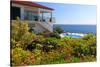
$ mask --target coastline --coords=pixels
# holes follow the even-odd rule
[[[58,24],[54,24],[53,26],[54,30],[56,27],[60,27],[63,31],[64,29],[64,32],[77,33],[81,33],[86,34],[91,33],[96,34],[96,25],[70,25]]]

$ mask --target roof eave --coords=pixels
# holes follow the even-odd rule
[[[11,3],[14,3],[23,5],[27,5],[28,6],[41,8],[50,10],[54,10],[54,9],[41,5],[34,2],[26,1],[18,1],[14,0],[16,1],[11,1]]]

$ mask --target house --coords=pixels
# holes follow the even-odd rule
[[[55,22],[55,18],[52,16],[52,12],[55,10],[46,6],[41,5],[34,2],[26,1],[11,1],[11,18],[12,22],[17,18],[15,17],[19,17],[21,21],[25,20],[29,22],[29,26],[31,29],[35,29],[33,30],[38,33],[39,32],[47,31],[52,32],[53,32],[53,23]]]

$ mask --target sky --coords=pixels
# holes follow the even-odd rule
[[[77,24],[84,25],[82,24],[87,25],[95,25],[96,23],[96,6],[94,5],[85,5],[73,4],[69,4],[65,3],[67,4],[57,3],[51,3],[41,2],[37,2],[40,4],[54,9],[53,13],[53,17],[55,17],[55,22],[56,20],[55,24]]]

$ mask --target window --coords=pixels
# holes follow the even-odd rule
[[[33,11],[25,10],[25,14],[24,19],[27,20],[31,20],[38,21],[38,14],[34,13]]]

